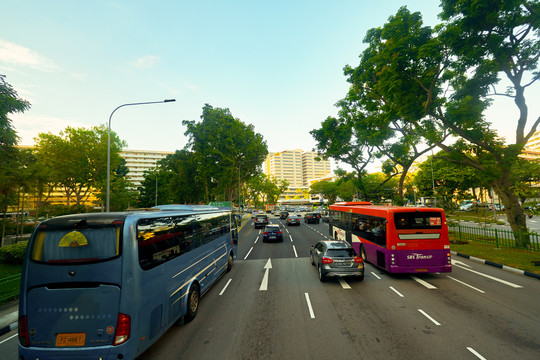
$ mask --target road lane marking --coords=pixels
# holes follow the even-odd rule
[[[298,256],[295,246],[293,244],[293,248],[295,255],[295,257],[299,257]]]
[[[453,259],[451,261],[453,266],[454,265],[462,265],[467,267],[469,268],[472,267],[467,264],[460,261],[458,261]]]
[[[338,280],[340,283],[343,289],[351,289],[351,287],[346,283],[344,279],[340,278],[338,278]]]
[[[423,280],[418,278],[414,276],[411,276],[411,278],[419,283],[429,289],[437,289],[436,287]]]
[[[462,284],[475,290],[481,293],[485,293],[485,291],[479,289],[462,281],[461,281],[450,276],[446,276],[449,278],[457,282]]]
[[[256,244],[259,238],[259,237],[258,235],[254,243],[255,244]]]
[[[439,323],[425,312],[421,309],[419,309],[417,310],[421,313],[435,324],[435,325],[440,326],[441,324]]]
[[[269,258],[264,268],[265,269],[265,273],[259,289],[261,291],[266,291],[268,287],[268,283],[269,271],[272,267],[271,261],[270,258]]]
[[[515,288],[522,288],[522,286],[503,280],[477,271],[458,265],[455,265],[458,267],[463,269],[474,273],[479,275],[490,279]]]
[[[404,297],[404,295],[403,295],[393,287],[391,286],[390,285],[390,289],[394,291],[395,293],[401,297]]]
[[[229,285],[232,280],[233,279],[229,279],[225,286],[224,286],[222,290],[219,294],[220,297],[225,291]]]
[[[16,334],[12,335],[12,336],[1,341],[0,344],[3,344],[4,342],[8,342],[7,341],[12,339],[18,336],[18,334]]]
[[[486,360],[486,358],[485,358],[472,348],[471,347],[467,347],[467,351],[468,350],[480,359],[482,360]]]
[[[252,246],[246,255],[244,259],[245,261],[249,255],[253,249],[253,248]]]
[[[291,235],[289,235],[291,243],[292,241],[293,243],[293,239]]]
[[[309,311],[310,315],[310,316],[312,319],[315,318],[315,317],[308,293],[305,293],[305,295]]]
[[[380,280],[382,278],[380,277],[376,274],[377,273],[372,272],[370,273],[376,277],[376,278]]]

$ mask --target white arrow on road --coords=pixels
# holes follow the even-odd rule
[[[453,265],[460,265],[465,266],[470,268],[470,266],[469,265],[457,260],[452,259],[451,261]]]
[[[262,281],[259,290],[262,291],[266,291],[268,287],[268,283],[269,271],[272,267],[271,261],[270,258],[269,258],[264,268],[266,270]]]

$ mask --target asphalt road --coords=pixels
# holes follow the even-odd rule
[[[239,256],[231,271],[218,281],[202,299],[197,317],[189,324],[173,327],[140,358],[143,359],[403,359],[538,359],[540,351],[540,282],[536,279],[518,275],[461,258],[454,259],[453,273],[447,274],[391,275],[367,263],[364,281],[355,280],[319,282],[315,268],[309,262],[309,246],[328,236],[327,223],[284,227],[284,243],[263,243],[259,229],[254,230],[251,219],[240,232]],[[3,359],[17,359],[16,338],[8,339],[14,332],[0,338],[0,350]],[[280,222],[275,217],[270,222]]]

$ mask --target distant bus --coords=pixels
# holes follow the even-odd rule
[[[230,211],[204,206],[165,206],[154,211],[80,214],[57,217],[41,223],[34,231],[28,245],[22,273],[19,309],[19,359],[133,359],[143,353],[173,324],[191,320],[196,316],[200,298],[223,274],[231,269],[236,254],[238,238],[236,220]]]
[[[330,205],[329,226],[330,234],[334,239],[347,241],[364,260],[391,273],[451,272],[451,258],[447,224],[444,212],[441,208],[383,206],[375,206],[368,202],[347,202]]]

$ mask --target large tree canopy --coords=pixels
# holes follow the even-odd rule
[[[348,96],[353,100],[358,123],[375,113],[380,124],[390,124],[399,121],[409,134],[419,137],[429,145],[437,145],[445,151],[448,160],[472,167],[479,171],[498,194],[507,210],[508,221],[515,231],[526,231],[526,220],[512,181],[512,167],[526,142],[536,130],[540,121],[539,116],[530,123],[524,90],[538,80],[537,66],[540,52],[538,9],[538,1],[515,0],[505,1],[443,0],[441,18],[445,21],[434,29],[423,25],[420,13],[410,13],[404,6],[381,27],[369,30],[364,41],[368,46],[361,56],[360,64],[355,68],[347,66],[344,71],[351,85]],[[485,111],[491,103],[491,96],[502,93],[513,98],[516,105],[516,138],[513,144],[506,143],[485,117]],[[511,84],[507,93],[496,90],[501,76]]]
[[[233,201],[239,197],[238,191],[245,182],[260,172],[260,168],[268,152],[266,142],[261,135],[254,131],[254,126],[245,124],[238,119],[234,118],[229,109],[214,108],[206,103],[201,118],[201,122],[183,120],[183,125],[187,126],[186,135],[190,138],[186,148],[194,154],[197,165],[196,172],[196,181],[203,184],[204,194],[203,199],[207,202],[218,199]]]

